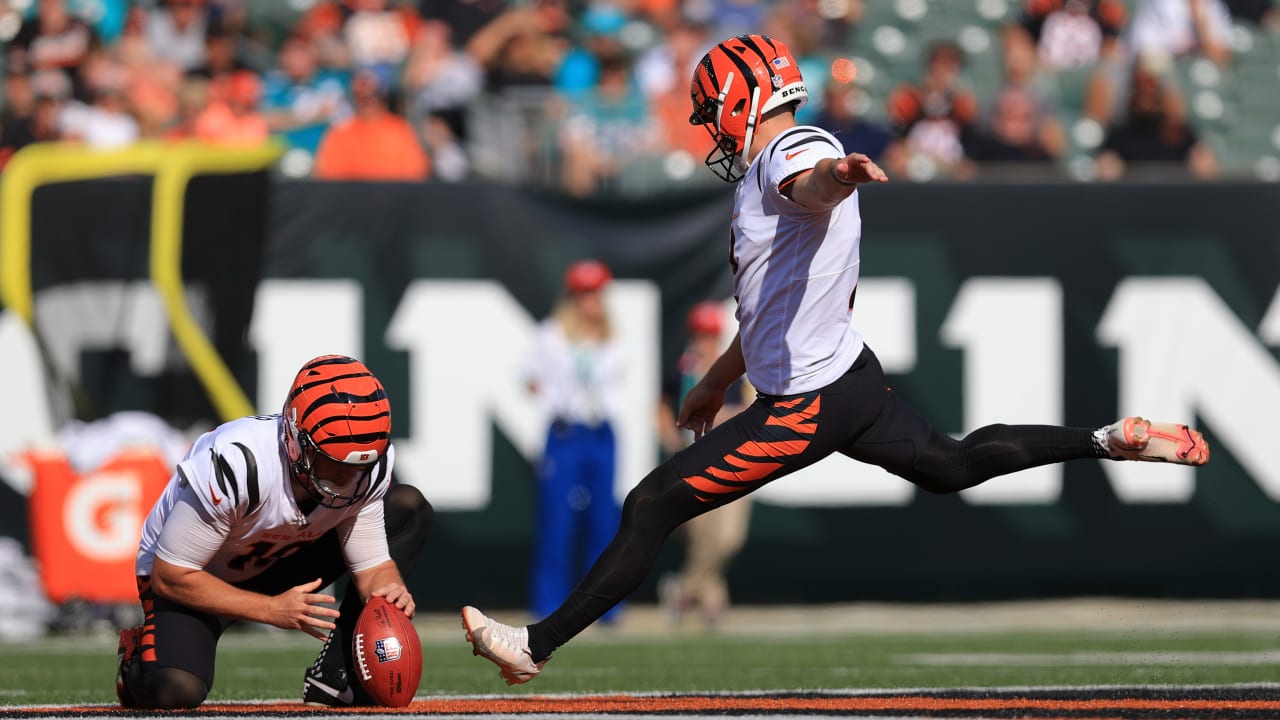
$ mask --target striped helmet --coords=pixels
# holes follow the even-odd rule
[[[305,364],[294,379],[283,410],[283,441],[295,478],[317,502],[328,507],[346,507],[362,499],[369,492],[372,467],[385,455],[390,444],[391,419],[389,402],[383,386],[363,363],[347,356],[329,355],[315,358]]]
[[[797,110],[807,102],[808,93],[796,61],[784,43],[763,35],[742,35],[719,43],[704,56],[695,70],[691,84],[693,108],[689,123],[706,127],[716,145],[704,161],[712,171],[726,181],[735,182],[741,179],[746,169],[745,155],[749,151],[757,123],[761,117],[789,103],[794,103]]]

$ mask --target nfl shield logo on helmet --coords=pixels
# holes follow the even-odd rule
[[[383,663],[397,660],[401,657],[402,647],[398,639],[394,637],[389,637],[375,641],[375,653],[379,661]]]

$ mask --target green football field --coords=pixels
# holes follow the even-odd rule
[[[895,622],[831,622],[814,610],[812,622],[797,624],[765,611],[746,614],[717,632],[639,623],[613,630],[594,628],[558,652],[536,682],[507,689],[489,663],[472,656],[453,615],[419,617],[425,660],[420,696],[503,693],[597,693],[611,691],[709,691],[1094,685],[1203,684],[1274,682],[1280,677],[1280,635],[1272,628],[1265,611],[1251,615],[1251,622],[1234,622],[1232,608],[1210,609],[1164,622],[1095,622],[1060,616],[1041,623],[966,623],[963,606],[942,617],[920,609]],[[114,703],[115,641],[102,635],[91,637],[52,636],[35,642],[0,645],[0,705]],[[319,650],[319,642],[296,632],[249,630],[228,632],[219,650],[216,684],[208,700],[298,699],[303,671]],[[999,608],[972,612],[1002,616]],[[790,616],[806,617],[805,611],[792,609]]]

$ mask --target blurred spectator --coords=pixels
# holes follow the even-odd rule
[[[589,6],[580,19],[578,26],[583,35],[583,44],[570,47],[556,71],[554,78],[554,85],[561,93],[572,94],[590,90],[596,86],[600,78],[603,64],[618,61],[624,58],[625,52],[620,37],[621,32],[627,21],[626,15],[618,8],[612,5],[597,3]]]
[[[1131,67],[1133,58],[1166,57],[1178,61],[1197,56],[1203,56],[1222,66],[1230,65],[1232,32],[1231,20],[1223,0],[1139,0],[1128,38],[1131,61],[1129,65],[1113,63],[1093,77],[1085,102],[1085,115],[1105,126],[1124,120],[1128,108],[1123,99],[1131,94],[1130,82],[1134,76]]]
[[[6,99],[15,98],[15,116],[6,120],[3,132],[4,138],[0,143],[0,152],[6,157],[22,147],[33,142],[46,142],[59,140],[62,136],[62,115],[71,97],[71,83],[64,74],[55,70],[43,70],[26,77],[26,88],[22,88],[23,82],[14,76],[8,78],[16,86],[11,90],[6,86]],[[27,102],[26,93],[30,93],[31,103],[30,115],[23,116],[21,106]]]
[[[343,27],[349,11],[340,0],[320,0],[312,5],[293,29],[294,34],[305,36],[313,42],[319,55],[321,66],[328,68],[347,68],[351,65],[350,53],[342,34]]]
[[[210,23],[206,30],[203,62],[194,68],[189,69],[190,73],[206,78],[217,84],[223,84],[237,71],[254,69],[240,58],[239,43],[240,37],[219,23]]]
[[[890,168],[918,179],[928,179],[938,173],[961,177],[970,172],[964,161],[962,138],[978,117],[977,97],[960,83],[960,73],[964,63],[963,53],[956,45],[941,41],[930,46],[927,52],[924,76],[919,86],[903,83],[891,93],[887,101],[888,113],[898,132],[905,139],[906,151],[901,157],[902,166]]]
[[[537,530],[532,557],[530,612],[537,617],[544,617],[556,608],[608,544],[619,523],[622,512],[615,498],[617,444],[614,429],[620,411],[628,355],[617,334],[616,318],[610,311],[604,294],[613,276],[607,267],[597,260],[579,260],[565,270],[563,292],[551,315],[540,322],[524,368],[525,385],[538,402],[549,422],[542,456],[536,470],[534,526]],[[602,617],[606,623],[615,621],[622,610],[619,604]]]
[[[415,10],[407,6],[389,7],[387,0],[346,0],[351,13],[344,23],[343,36],[350,51],[353,69],[360,70],[366,69],[377,73],[382,81],[390,87],[398,78],[401,66],[408,58],[411,47],[417,35],[421,21]]]
[[[768,9],[767,4],[754,0],[684,0],[682,8],[691,20],[707,27],[709,36],[718,39],[759,32],[763,26]],[[885,0],[874,0],[881,2]]]
[[[705,28],[673,13],[658,20],[668,28],[660,41],[642,54],[635,63],[634,72],[637,84],[644,96],[648,98],[652,111],[661,130],[663,144],[667,150],[687,153],[695,163],[702,160],[711,149],[711,142],[705,130],[688,122],[692,108],[687,78],[691,76],[697,63],[709,48],[710,43]]]
[[[818,12],[824,20],[824,28],[822,45],[825,49],[836,52],[847,51],[853,30],[861,21],[864,10],[864,0],[837,0],[837,1],[816,2]]]
[[[422,136],[428,155],[433,177],[449,182],[457,182],[467,178],[471,169],[471,162],[458,136],[448,122],[438,116],[429,116],[423,121]]]
[[[1179,164],[1197,179],[1207,179],[1217,176],[1217,164],[1212,151],[1200,141],[1185,119],[1185,109],[1178,93],[1164,82],[1161,74],[1168,71],[1168,60],[1149,55],[1142,57],[1134,67],[1126,121],[1110,130],[1102,146],[1098,159],[1099,176],[1105,180],[1115,180],[1132,173],[1137,165],[1157,163],[1164,169],[1158,171],[1163,175],[1171,163]]]
[[[1201,55],[1223,66],[1230,64],[1232,31],[1230,14],[1222,0],[1141,0],[1135,11],[1131,34],[1132,49],[1136,54],[1161,53],[1177,58],[1193,55]]]
[[[1277,4],[1277,0],[1224,0],[1232,17],[1264,28],[1272,32],[1280,32],[1280,8]]]
[[[686,522],[678,531],[685,539],[684,559],[678,573],[660,577],[658,585],[659,601],[666,615],[677,624],[691,611],[697,610],[708,627],[716,627],[729,606],[730,595],[726,575],[728,568],[747,538],[752,502],[750,496],[744,496]],[[693,442],[693,433],[676,425],[677,411],[690,389],[700,380],[724,349],[724,310],[717,301],[702,301],[692,308],[686,320],[688,342],[673,371],[664,378],[663,391],[658,410],[658,434],[663,451],[670,456]],[[744,377],[728,388],[724,405],[717,414],[716,424],[744,410],[750,404],[754,391]]]
[[[356,74],[351,87],[355,110],[354,117],[331,127],[323,136],[315,158],[314,173],[316,178],[336,180],[426,180],[430,173],[429,160],[415,133],[405,118],[392,113],[387,105],[388,89],[376,73],[366,70]]]
[[[193,71],[205,63],[205,39],[207,28],[207,15],[203,0],[166,0],[163,4],[151,10],[147,18],[145,31],[148,44],[153,55],[159,60],[171,63],[185,71]]]
[[[347,100],[348,80],[344,72],[320,68],[318,52],[313,39],[303,35],[293,35],[285,40],[279,52],[279,67],[267,75],[264,85],[263,110],[272,133],[281,134],[290,146],[302,149],[314,155],[325,132],[334,124],[350,118],[353,111]]]
[[[92,104],[71,103],[62,112],[60,119],[62,139],[80,141],[93,148],[103,149],[124,147],[136,141],[140,134],[139,125],[133,116],[129,113],[122,88],[104,84],[95,90]]]
[[[9,73],[6,78],[4,90],[4,111],[0,119],[0,169],[4,166],[16,151],[34,142],[57,139],[56,119],[50,120],[46,115],[46,123],[42,126],[38,122],[37,108],[40,102],[37,98],[37,91],[30,77],[21,73]],[[59,79],[65,80],[60,74]]]
[[[462,144],[469,136],[467,125],[468,107],[482,94],[484,82],[483,70],[473,57],[456,49],[451,41],[451,30],[442,21],[430,20],[424,22],[404,71],[403,84],[412,122],[419,128],[430,157],[434,176],[445,181],[460,181],[470,173],[470,163]]]
[[[598,82],[594,92],[574,98],[560,135],[560,149],[564,161],[562,169],[563,186],[571,195],[586,196],[604,187],[614,188],[632,160],[661,147],[661,134],[650,115],[642,95],[635,91],[628,66],[621,58],[610,58],[602,63]]]
[[[268,122],[259,110],[262,93],[261,82],[253,71],[243,70],[230,75],[223,92],[210,95],[207,106],[195,120],[194,130],[196,139],[222,144],[257,145],[266,141],[269,134]]]
[[[460,48],[469,42],[473,35],[503,12],[506,6],[504,0],[422,0],[419,5],[420,15],[427,20],[436,20],[442,22],[450,29],[453,40]]]
[[[465,120],[467,108],[482,92],[484,81],[482,68],[471,56],[454,48],[449,27],[440,21],[425,21],[404,71],[403,84],[412,117],[419,119],[436,118],[448,125],[450,132],[457,138],[466,138]]]
[[[640,89],[648,98],[659,98],[673,91],[684,96],[685,105],[689,105],[689,91],[687,78],[692,76],[698,62],[714,42],[708,37],[705,27],[678,16],[665,20],[667,25],[658,42],[641,54],[636,60],[634,71]]]
[[[207,80],[198,76],[191,75],[183,78],[176,97],[177,111],[175,123],[164,132],[163,137],[173,140],[196,138],[196,124],[209,104],[209,84]]]
[[[966,152],[971,159],[979,163],[1046,163],[1060,158],[1066,150],[1066,138],[1064,130],[1053,114],[1026,87],[1006,86],[997,97],[985,127],[976,130],[966,141]]]
[[[1121,51],[1119,38],[1128,20],[1127,8],[1120,0],[1025,0],[1021,22],[1007,29],[1005,36],[1007,54],[1018,59],[1031,57],[1041,67],[1051,71],[1089,67],[1100,61],[1116,57]]]
[[[120,36],[125,26],[131,3],[126,0],[68,0],[67,7],[71,14],[90,24],[98,40],[105,44],[114,43]]]
[[[28,73],[39,70],[53,70],[65,74],[76,97],[86,99],[90,97],[81,80],[79,71],[96,45],[95,36],[87,24],[69,13],[64,0],[39,0],[36,14],[22,23],[17,33],[9,43],[6,58],[7,67],[11,73]]]
[[[824,88],[830,78],[830,58],[822,51],[825,23],[817,0],[781,0],[774,3],[765,21],[766,35],[777,38],[788,46],[805,80],[810,101],[795,111],[796,121],[801,124],[811,124],[820,111]]]
[[[131,83],[127,92],[127,102],[139,125],[139,132],[142,137],[161,137],[165,135],[176,120],[179,112],[179,103],[177,94],[166,86],[157,83],[144,81],[136,78]]]
[[[821,109],[811,124],[826,130],[836,136],[848,152],[860,152],[879,162],[894,143],[895,139],[888,129],[862,117],[858,111],[859,104],[866,101],[856,83],[828,81],[824,87]]]
[[[567,17],[563,8],[553,3],[542,3],[535,7],[519,8],[507,11],[476,32],[467,44],[466,51],[485,71],[487,89],[497,94],[510,87],[533,86],[548,87],[568,50],[568,44],[557,35],[566,27]]]

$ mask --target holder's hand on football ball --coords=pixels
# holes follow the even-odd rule
[[[321,587],[322,580],[318,578],[314,581],[293,587],[280,594],[271,597],[268,610],[269,624],[285,629],[298,629],[322,641],[326,639],[328,632],[334,628],[335,624],[327,618],[337,618],[340,614],[338,610],[325,606],[335,603],[334,596],[313,592]]]
[[[355,675],[375,706],[404,707],[412,701],[420,682],[422,673],[422,653],[420,639],[414,626],[403,611],[386,601],[381,596],[373,595],[357,618],[352,644]],[[406,598],[403,586],[398,586]]]
[[[390,604],[400,609],[408,618],[413,618],[416,609],[416,605],[412,596],[405,586],[399,583],[390,583],[373,591],[370,597],[381,597]]]

